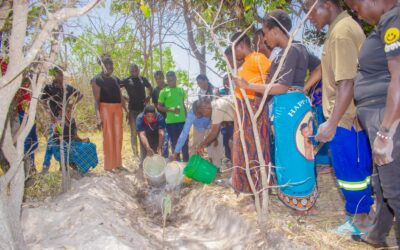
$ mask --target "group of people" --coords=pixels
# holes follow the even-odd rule
[[[213,138],[213,144],[209,146],[208,154],[215,165],[220,166],[225,162],[229,162],[230,156],[229,139],[233,133],[233,119],[224,123],[221,122],[216,130],[212,127],[210,118],[196,116],[196,109],[199,101],[197,100],[192,104],[193,108],[187,111],[186,106],[187,95],[185,90],[177,84],[176,72],[170,71],[166,73],[166,83],[162,71],[156,71],[153,76],[158,86],[154,89],[146,78],[140,75],[139,65],[133,64],[130,67],[131,76],[122,80],[113,75],[113,60],[107,55],[103,55],[99,62],[103,69],[101,73],[94,77],[91,83],[95,100],[96,113],[99,127],[103,130],[104,144],[104,166],[107,171],[122,167],[121,157],[123,109],[125,109],[131,130],[131,142],[133,154],[140,156],[141,163],[146,156],[151,156],[156,153],[172,160],[182,160],[187,162],[189,158],[189,133],[192,126],[194,127],[192,148],[197,148],[197,144],[203,141],[206,135],[211,135],[207,131],[215,132],[215,138]],[[196,78],[199,88],[198,97],[210,100],[217,96],[228,95],[229,88],[218,89],[213,86],[205,75],[200,75]],[[126,89],[127,97],[123,96],[122,89]],[[139,137],[139,146],[136,142]],[[169,156],[169,147],[172,151]],[[126,108],[125,101],[129,103]]]
[[[346,4],[362,19],[375,27],[367,38],[360,25],[343,9],[340,0],[306,0],[303,6],[312,24],[319,30],[329,26],[322,50],[321,60],[314,56],[299,42],[290,43],[291,18],[283,10],[268,12],[263,21],[264,43],[270,49],[281,48],[271,59],[259,51],[252,51],[248,37],[241,34],[233,36],[236,64],[240,65],[234,81],[239,112],[235,119],[235,126],[242,122],[246,147],[235,132],[233,142],[233,165],[232,184],[234,189],[241,192],[246,192],[250,190],[245,177],[243,155],[242,151],[245,147],[251,161],[260,162],[256,153],[253,131],[251,127],[251,114],[255,113],[259,107],[261,94],[268,92],[272,102],[272,122],[269,127],[261,114],[257,121],[258,132],[262,141],[268,142],[269,134],[273,132],[274,180],[279,187],[278,196],[284,204],[305,214],[316,213],[315,204],[318,197],[315,175],[315,167],[313,154],[309,152],[312,144],[329,142],[331,159],[338,185],[345,199],[346,221],[335,230],[339,233],[351,233],[355,239],[376,247],[387,247],[386,238],[393,224],[393,217],[397,225],[396,237],[398,245],[400,241],[399,223],[400,219],[400,185],[398,181],[400,176],[400,130],[398,126],[400,119],[400,98],[399,94],[400,82],[400,3],[396,0],[345,0]],[[321,124],[315,134],[309,121],[312,117],[310,101],[305,95],[305,90],[319,83],[322,79],[322,107],[326,121]],[[270,162],[270,148],[267,143],[263,149],[263,155],[266,162]],[[253,167],[254,183],[259,184],[260,174],[256,163]],[[244,109],[243,95],[247,95],[252,110]],[[266,118],[268,111],[268,107],[261,107]],[[375,201],[376,211],[371,210]],[[306,79],[307,71],[311,75]],[[281,62],[281,69],[277,71]]]
[[[397,0],[345,0],[346,4],[362,19],[376,28],[366,37],[359,23],[344,10],[339,0],[305,0],[303,8],[312,24],[319,30],[329,27],[320,58],[312,54],[301,42],[291,41],[292,20],[284,10],[277,10],[267,13],[263,21],[263,27],[255,33],[253,39],[239,31],[231,37],[232,44],[224,51],[232,70],[237,65],[237,74],[227,75],[220,90],[212,86],[205,75],[200,75],[196,78],[199,88],[198,97],[186,111],[187,92],[177,83],[176,73],[172,71],[167,72],[165,84],[163,71],[154,72],[154,78],[157,84],[154,89],[147,79],[141,76],[139,66],[135,64],[130,65],[130,76],[122,80],[113,75],[113,61],[110,56],[103,55],[99,61],[103,71],[92,79],[91,84],[93,92],[98,126],[103,131],[104,147],[104,169],[110,171],[123,167],[121,154],[123,130],[123,109],[130,124],[133,155],[140,155],[141,162],[147,156],[158,154],[170,159],[189,161],[189,131],[193,127],[192,153],[203,154],[206,147],[210,161],[221,169],[231,161],[232,173],[230,184],[236,193],[256,193],[262,189],[260,169],[264,168],[271,176],[269,186],[278,186],[278,196],[281,201],[300,215],[315,214],[318,195],[315,166],[317,162],[315,149],[325,145],[322,161],[333,166],[338,185],[345,199],[346,222],[336,228],[337,233],[350,233],[358,240],[374,246],[386,246],[386,238],[395,220],[400,229],[400,131],[398,127],[400,118],[400,5]],[[57,70],[54,82],[45,87],[41,100],[46,100],[54,121],[59,119],[62,108],[56,98],[73,98],[75,103],[83,96],[71,86],[62,86],[62,70]],[[310,89],[322,89],[322,95],[314,90],[311,103],[307,95]],[[251,182],[246,172],[246,165],[250,168]],[[400,234],[398,229],[395,236],[400,244]],[[127,97],[123,96],[122,89],[126,89]],[[64,128],[62,134],[72,129]],[[376,212],[371,210],[375,202]],[[262,96],[268,92],[267,100]],[[256,124],[252,124],[257,113]],[[273,168],[268,168],[271,161]],[[320,107],[313,110],[312,106]]]

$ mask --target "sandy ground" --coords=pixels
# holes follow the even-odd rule
[[[218,186],[214,184],[208,186],[197,183],[193,183],[169,193],[172,198],[172,213],[166,221],[165,235],[163,240],[162,199],[168,194],[161,190],[149,189],[138,168],[136,160],[132,157],[128,133],[124,133],[124,163],[129,170],[116,173],[105,173],[102,168],[102,155],[101,134],[82,134],[81,137],[88,137],[97,144],[100,161],[99,166],[84,178],[73,180],[72,189],[67,193],[39,202],[25,202],[23,206],[23,222],[26,241],[32,249],[239,249],[369,249],[364,245],[353,242],[349,238],[335,235],[332,230],[344,220],[343,202],[332,174],[319,175],[318,179],[320,198],[317,204],[319,211],[318,215],[304,218],[295,216],[292,210],[283,205],[275,196],[271,196],[267,233],[263,233],[258,229],[255,212],[240,213],[239,207],[249,201],[249,197],[234,195],[231,189]],[[37,165],[39,171],[45,145],[42,140],[37,155]],[[56,171],[57,165],[54,159],[50,171]],[[228,174],[219,174],[218,178],[225,178]]]

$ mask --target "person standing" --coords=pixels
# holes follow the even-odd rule
[[[185,123],[186,117],[186,109],[184,103],[186,97],[186,93],[182,87],[177,86],[177,80],[175,72],[169,71],[166,76],[167,76],[167,82],[168,86],[162,89],[159,96],[158,105],[158,110],[162,112],[166,112],[166,126],[171,143],[172,149],[174,151],[179,137],[183,129]],[[188,145],[188,141],[187,139],[182,149],[183,157],[183,161],[187,162],[189,158]]]
[[[372,180],[376,197],[376,215],[372,228],[367,235],[362,236],[363,241],[377,248],[387,248],[386,239],[393,225],[393,216],[395,220],[395,235],[398,247],[400,247],[400,131],[399,123],[400,119],[400,10],[400,3],[396,0],[346,0],[345,2],[364,20],[375,27],[362,46],[359,56],[359,70],[355,82],[354,94],[357,106],[357,114],[362,124],[367,130],[373,153],[374,165],[374,172]]]
[[[139,136],[141,148],[141,155],[140,159],[142,163],[146,156],[151,156],[155,154],[161,155],[164,139],[165,122],[163,116],[159,113],[158,113],[153,105],[146,105],[143,112],[138,115],[136,122],[137,129]]]
[[[30,88],[31,86],[31,81],[29,77],[25,77],[22,82],[22,87],[18,91],[16,95],[17,108],[19,120],[19,123],[22,124],[26,123],[28,118],[29,112],[29,107],[31,102],[32,96]],[[25,155],[29,157],[30,161],[28,175],[31,171],[36,172],[35,163],[35,156],[34,152],[38,147],[38,139],[36,129],[36,123],[35,123],[26,138],[24,144],[24,151]]]
[[[127,112],[120,88],[120,80],[113,75],[113,60],[107,55],[103,55],[99,63],[102,67],[102,73],[98,74],[91,80],[91,84],[93,92],[98,126],[103,132],[104,167],[105,170],[110,171],[122,167],[122,159],[121,155],[123,134],[122,122],[123,122],[123,108]]]
[[[154,77],[157,86],[154,88],[151,94],[152,101],[157,110],[164,118],[165,121],[166,117],[166,113],[164,112],[160,112],[157,107],[158,107],[158,103],[159,95],[161,91],[166,85],[163,72],[161,71],[157,71],[154,73]],[[164,133],[163,156],[164,158],[168,158],[169,154],[169,150],[168,143],[169,139],[168,138],[168,133],[165,128]]]
[[[52,83],[45,86],[42,91],[40,98],[41,103],[45,104],[46,107],[50,115],[51,124],[50,127],[48,140],[43,165],[42,174],[47,173],[50,165],[50,161],[53,154],[53,147],[56,147],[57,145],[53,137],[54,127],[62,122],[62,112],[64,104],[64,90],[66,91],[65,96],[65,104],[67,105],[66,109],[71,108],[70,106],[73,105],[81,100],[83,96],[80,91],[76,89],[70,85],[64,83],[64,78],[63,69],[59,67],[54,67],[51,71],[54,75],[54,79]],[[76,101],[72,101],[74,97]]]
[[[226,165],[230,165],[229,164],[232,159],[231,152],[231,145],[233,136],[234,128],[234,123],[235,122],[232,121],[228,122],[223,122],[221,125],[221,133],[223,137],[223,142],[225,154],[226,159],[224,159]],[[229,76],[225,75],[223,79],[223,87],[219,89],[219,96],[228,96],[230,95]]]
[[[364,234],[371,223],[369,215],[373,202],[370,183],[372,168],[371,154],[367,136],[358,123],[353,97],[354,80],[356,76],[358,63],[357,59],[362,45],[365,39],[363,31],[359,24],[342,8],[339,0],[317,0],[318,2],[310,14],[309,19],[318,30],[329,24],[329,30],[323,48],[320,71],[322,70],[322,93],[323,111],[326,121],[319,126],[316,136],[316,141],[330,142],[332,162],[338,184],[345,198],[346,219],[345,223],[337,227],[336,232],[340,234]],[[306,9],[310,9],[316,0],[307,0],[305,4]]]
[[[262,188],[260,172],[259,168],[264,167],[267,173],[270,172],[266,166],[258,166],[261,164],[258,156],[253,129],[251,114],[245,104],[245,98],[240,88],[236,84],[234,95],[236,96],[239,115],[243,126],[243,132],[246,145],[246,153],[244,150],[240,136],[240,133],[234,133],[233,137],[232,156],[232,163],[235,167],[232,172],[232,187],[236,193],[253,193],[246,172],[246,167],[245,154],[247,154],[251,160],[249,166],[254,185],[258,191]],[[256,85],[265,85],[268,72],[271,66],[271,61],[263,54],[252,50],[252,44],[249,37],[241,32],[237,32],[231,38],[231,42],[236,41],[235,46],[231,49],[235,51],[236,59],[243,62],[238,71],[238,75],[242,78]],[[267,140],[268,136],[268,110],[264,111],[265,107],[262,107],[263,110],[257,120],[258,135],[261,141],[261,147],[263,158],[268,165],[270,159],[269,144]],[[253,113],[256,113],[260,106],[263,96],[251,90],[245,89],[244,92],[248,99]],[[239,131],[239,118],[235,116],[234,127],[234,131]]]
[[[263,24],[263,31],[265,35],[265,39],[269,47],[281,49],[273,61],[267,81],[270,84],[252,84],[239,78],[235,81],[238,86],[250,91],[254,91],[258,93],[264,93],[266,89],[270,88],[269,94],[273,96],[273,126],[275,134],[275,165],[276,181],[279,186],[278,197],[287,206],[295,210],[298,215],[308,215],[316,212],[315,205],[318,195],[316,183],[314,159],[309,147],[304,147],[310,145],[301,133],[302,123],[307,129],[307,135],[312,134],[312,127],[308,125],[312,116],[310,103],[302,90],[307,71],[313,71],[319,64],[319,59],[309,53],[304,45],[295,40],[290,46],[286,58],[283,57],[284,50],[289,46],[290,31],[292,27],[292,22],[289,15],[284,10],[275,10],[266,14]],[[277,72],[281,60],[284,60],[281,69]],[[276,80],[272,82],[275,73],[279,74]],[[268,110],[264,111],[268,118]],[[265,140],[268,140],[268,133]]]
[[[147,88],[150,94],[153,90],[151,85],[148,80],[144,77],[140,76],[140,67],[136,64],[130,64],[130,74],[132,75],[125,79],[121,83],[121,88],[125,88],[129,98],[128,111],[129,109],[128,117],[131,133],[131,144],[134,156],[138,156],[137,140],[138,134],[137,136],[136,122],[137,116],[144,110],[145,104],[149,102],[151,97],[149,93],[147,97],[145,88]]]

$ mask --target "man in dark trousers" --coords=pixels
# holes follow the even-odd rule
[[[121,84],[121,88],[123,87],[125,88],[129,98],[129,103],[128,110],[129,108],[128,118],[131,130],[131,143],[134,156],[138,156],[137,139],[137,135],[136,120],[138,116],[143,110],[146,104],[150,99],[150,93],[154,90],[148,80],[144,77],[140,76],[140,67],[136,64],[131,64],[130,69],[131,76],[123,80]],[[146,87],[149,91],[149,95],[147,97],[145,89]]]

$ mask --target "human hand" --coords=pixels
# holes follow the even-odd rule
[[[129,119],[130,121],[129,117],[130,118],[129,112],[126,112],[126,117],[125,117],[127,122],[129,123]]]
[[[377,166],[383,166],[393,162],[392,154],[394,145],[393,144],[393,139],[390,137],[385,135],[384,136],[382,132],[378,132],[378,133],[375,139],[372,147],[373,159]]]
[[[247,87],[248,89],[249,83],[247,81],[240,77],[233,77],[233,79],[235,83],[236,86],[242,88],[246,89]]]
[[[329,120],[319,126],[317,133],[315,137],[316,140],[322,142],[328,142],[332,140],[336,133],[337,126],[334,125],[329,122]]]
[[[151,97],[149,96],[147,96],[144,101],[145,104],[148,104],[150,101]]]
[[[204,146],[202,142],[196,149],[196,153],[200,155],[203,155],[204,153],[205,144]]]
[[[178,154],[174,153],[170,155],[169,158],[170,161],[175,161],[177,159],[177,155]]]
[[[219,144],[218,139],[215,139],[214,144],[213,142],[214,147],[218,147],[218,142]]]
[[[372,146],[372,150],[374,162],[379,166],[383,166],[393,162],[392,154],[394,148],[393,137],[395,134],[397,130],[398,126],[400,122],[400,118],[393,123],[391,127],[388,131],[384,129],[381,128],[379,132],[377,132],[377,135]]]
[[[102,130],[102,122],[100,118],[97,118],[97,126],[98,130]]]
[[[179,114],[180,113],[180,109],[177,107],[175,108],[171,108],[171,112],[176,113],[174,114]]]
[[[147,153],[147,156],[153,156],[154,154],[154,153],[153,149],[149,147],[149,148],[146,149]]]
[[[157,150],[157,154],[162,155],[162,147],[158,147]]]

